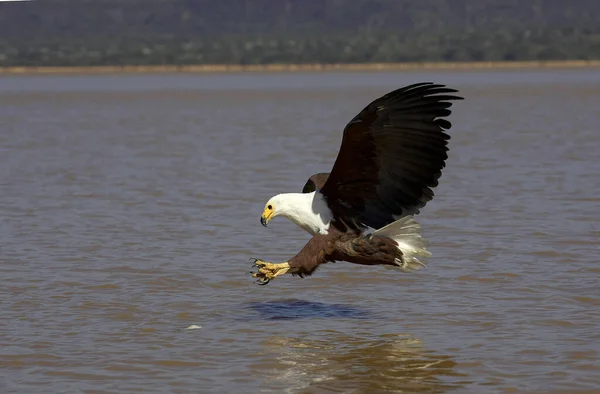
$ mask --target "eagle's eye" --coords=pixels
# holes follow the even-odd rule
[[[272,205],[268,205],[267,208],[268,210],[272,210],[273,209]]]

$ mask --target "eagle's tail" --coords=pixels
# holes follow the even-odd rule
[[[399,245],[397,246],[398,252],[395,261],[397,265],[393,268],[398,268],[405,272],[409,272],[420,269],[426,265],[420,259],[424,259],[432,255],[427,249],[428,243],[427,239],[423,238],[420,233],[420,224],[411,216],[406,216],[373,232],[372,235],[383,236],[393,239]],[[384,266],[391,269],[394,266]]]

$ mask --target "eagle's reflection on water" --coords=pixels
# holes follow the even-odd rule
[[[275,337],[265,341],[265,351],[276,359],[261,366],[268,370],[264,376],[268,376],[271,384],[275,383],[286,387],[288,392],[340,392],[349,393],[408,392],[444,392],[458,388],[467,382],[461,380],[461,375],[454,371],[455,363],[450,356],[441,355],[426,349],[419,339],[406,335],[383,335],[377,338],[366,339],[361,337],[352,337],[329,332],[326,339],[305,341],[299,338]]]
[[[333,392],[350,393],[417,392],[440,393],[459,388],[468,383],[465,376],[455,371],[456,363],[451,356],[439,354],[431,350],[426,349],[421,340],[408,334],[376,334],[369,332],[352,335],[330,330],[319,331],[315,323],[315,331],[303,335],[271,337],[264,342],[264,357],[252,368],[263,371],[267,386],[278,392],[301,393],[329,393]],[[312,317],[369,318],[369,312],[354,307],[310,302],[315,308],[306,308],[307,301],[282,302],[279,307],[271,306],[270,315],[265,304],[255,304],[262,314],[267,312],[267,317],[273,319],[287,319]],[[292,308],[298,303],[303,303],[304,308]]]

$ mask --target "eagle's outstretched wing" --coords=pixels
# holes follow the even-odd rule
[[[432,188],[436,187],[447,157],[447,142],[450,137],[443,131],[451,128],[451,123],[443,118],[449,116],[452,100],[463,99],[453,94],[458,91],[439,84],[427,83],[418,83],[391,92],[372,102],[347,124],[344,131],[340,150],[331,172],[313,175],[305,185],[304,192],[318,190],[326,197],[329,206],[338,222],[354,227],[366,226],[378,229],[403,216],[416,213],[433,198]]]

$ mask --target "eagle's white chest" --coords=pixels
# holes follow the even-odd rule
[[[312,235],[319,234],[327,234],[333,216],[322,194],[317,192],[310,193],[292,193],[281,195],[284,202],[280,214],[288,218]]]

